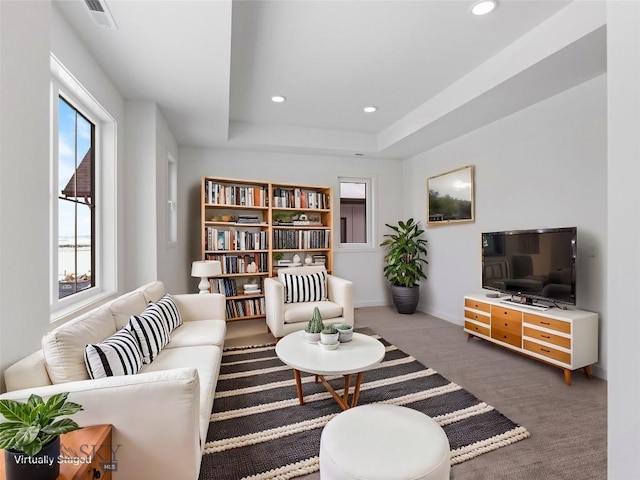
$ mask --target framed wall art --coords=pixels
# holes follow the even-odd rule
[[[428,197],[427,214],[427,225],[439,225],[474,221],[474,171],[473,164],[427,178],[427,187]]]

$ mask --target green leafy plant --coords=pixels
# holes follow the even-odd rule
[[[386,239],[379,245],[386,250],[385,258],[384,276],[395,286],[413,287],[417,285],[419,280],[426,277],[423,268],[428,263],[425,258],[427,254],[426,244],[427,240],[420,238],[424,231],[420,227],[419,222],[414,222],[413,218],[409,218],[406,222],[400,220],[397,225],[385,224],[395,232],[383,235]]]
[[[321,332],[321,333],[326,334],[334,334],[338,333],[338,332],[337,328],[333,326],[331,326],[324,328]]]
[[[319,333],[323,331],[324,327],[321,314],[318,307],[314,307],[314,310],[311,318],[305,330],[308,333]]]
[[[22,452],[30,456],[37,454],[43,447],[57,436],[79,429],[79,425],[74,421],[68,418],[58,419],[60,417],[71,415],[84,409],[79,404],[67,401],[68,392],[53,395],[45,403],[40,396],[31,395],[26,403],[6,399],[0,400],[0,413],[7,421],[0,424],[0,448]]]
[[[282,259],[284,255],[280,252],[277,252],[273,254],[273,258],[274,262],[277,262]]]

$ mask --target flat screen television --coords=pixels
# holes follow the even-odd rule
[[[491,232],[482,233],[482,288],[520,297],[522,302],[531,304],[535,300],[576,305],[576,271],[577,227],[568,227]]]

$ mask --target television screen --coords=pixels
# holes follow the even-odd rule
[[[531,299],[538,299],[575,305],[576,295],[576,273],[577,227],[541,229],[482,233],[482,284],[483,288]]]

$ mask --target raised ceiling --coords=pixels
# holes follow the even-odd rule
[[[414,1],[244,0],[106,1],[119,29],[104,30],[93,23],[83,0],[53,2],[126,99],[157,102],[180,146],[254,148],[342,155],[361,153],[369,157],[407,158],[606,71],[604,15],[596,6],[578,6],[569,1],[503,0],[492,14],[480,18],[470,14],[471,0]],[[276,105],[270,100],[273,95],[285,95],[288,101]],[[378,107],[377,113],[366,114],[361,109],[369,104]]]

